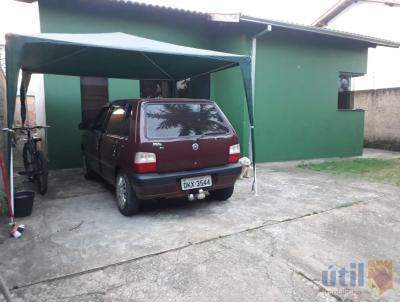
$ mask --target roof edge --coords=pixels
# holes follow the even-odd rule
[[[314,26],[304,25],[279,21],[276,20],[259,18],[247,15],[241,15],[240,20],[246,22],[262,24],[270,25],[287,29],[296,30],[313,33],[329,36],[347,39],[371,44],[375,46],[382,46],[395,48],[399,48],[400,44],[399,42],[362,35],[336,30],[318,27]]]
[[[356,0],[339,0],[341,1],[337,2],[331,7],[326,11],[311,24],[312,26],[321,27],[325,27],[334,19],[345,11],[351,6],[356,3]]]
[[[328,36],[352,40],[371,44],[373,46],[382,46],[396,48],[400,48],[400,42],[377,38],[353,33],[314,26],[300,24],[256,17],[248,15],[238,14],[240,21],[263,24],[266,24],[287,29],[313,33]],[[168,11],[172,11],[180,13],[201,16],[208,16],[208,20],[212,20],[214,14],[194,11],[176,8],[160,5],[149,4],[133,0],[109,0],[107,1],[128,5],[132,5],[140,7],[144,7],[152,9],[156,9]],[[30,3],[36,2],[39,0],[13,0],[16,1]],[[229,20],[224,20],[224,22],[233,22],[230,18]]]

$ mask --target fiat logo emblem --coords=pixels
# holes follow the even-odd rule
[[[196,151],[199,149],[199,145],[196,143],[195,142],[192,146],[193,150]]]

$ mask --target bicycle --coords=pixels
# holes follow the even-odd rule
[[[24,167],[25,171],[19,174],[27,175],[29,182],[35,182],[39,190],[40,194],[45,195],[47,191],[48,179],[48,169],[47,160],[42,151],[38,149],[37,144],[42,139],[32,132],[32,130],[37,129],[45,129],[50,127],[48,126],[37,126],[33,127],[23,127],[13,128],[13,131],[18,130],[26,132],[27,138],[22,151]]]

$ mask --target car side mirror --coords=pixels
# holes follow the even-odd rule
[[[80,130],[84,130],[88,129],[88,128],[85,123],[82,122],[78,124],[79,131]]]

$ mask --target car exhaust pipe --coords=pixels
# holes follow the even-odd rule
[[[188,198],[189,201],[192,201],[198,199],[198,200],[202,200],[206,198],[209,194],[209,192],[202,189],[199,189],[198,193],[196,194],[188,194],[187,198]]]
[[[206,195],[203,189],[199,189],[199,192],[196,196],[197,199],[202,200],[206,197]]]

